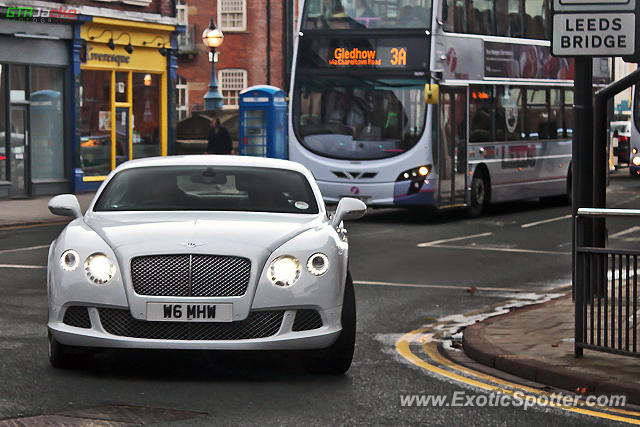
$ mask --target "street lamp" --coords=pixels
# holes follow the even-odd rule
[[[223,99],[218,90],[218,84],[215,71],[215,62],[217,62],[217,55],[215,49],[222,44],[224,37],[223,33],[215,25],[213,19],[212,19],[208,28],[205,29],[202,35],[203,43],[210,49],[209,60],[211,63],[211,78],[209,83],[208,90],[204,97],[204,102],[205,110],[209,111],[222,109],[223,103]]]

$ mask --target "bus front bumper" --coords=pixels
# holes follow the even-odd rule
[[[407,181],[374,183],[346,182],[337,182],[323,181],[317,180],[319,186],[325,202],[329,204],[337,204],[342,197],[352,197],[360,199],[369,206],[391,207],[396,206],[436,206],[435,194],[437,186],[434,181],[424,183],[419,191],[410,191],[411,182]]]

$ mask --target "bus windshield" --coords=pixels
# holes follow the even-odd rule
[[[432,0],[306,0],[305,18],[302,28],[306,30],[323,29],[362,29],[369,28],[382,29],[413,28],[426,29],[430,28]]]
[[[424,130],[426,115],[426,105],[424,101],[424,80],[374,79],[345,77],[337,78],[301,75],[296,78],[295,96],[293,102],[293,125],[298,138],[306,148],[317,154],[337,159],[368,160],[387,158],[403,153],[413,147],[418,141]]]

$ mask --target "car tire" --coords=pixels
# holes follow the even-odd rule
[[[317,351],[310,357],[305,360],[307,369],[315,373],[334,375],[342,375],[348,371],[351,365],[355,346],[356,328],[356,306],[353,282],[350,273],[347,272],[341,318],[342,330],[337,340],[328,348]]]
[[[468,216],[474,218],[482,215],[488,206],[489,198],[489,187],[488,180],[483,170],[477,170],[473,176],[471,184],[470,204],[467,209]]]
[[[77,360],[77,355],[73,353],[73,347],[62,344],[55,340],[50,332],[48,332],[48,351],[49,361],[52,367],[57,368],[70,368]]]

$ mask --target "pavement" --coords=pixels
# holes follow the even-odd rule
[[[28,199],[22,199],[0,200],[0,228],[47,223],[63,223],[68,222],[72,219],[68,217],[57,216],[50,213],[47,207],[48,203],[52,196],[47,196]],[[84,193],[76,195],[83,212],[87,210],[95,193]]]
[[[467,356],[485,365],[513,375],[550,386],[584,394],[622,393],[627,395],[628,400],[633,403],[640,404],[640,372],[637,358],[589,350],[585,350],[582,358],[574,358],[574,308],[570,292],[561,297],[546,303],[519,309],[504,315],[487,319],[466,328],[463,335],[463,350]]]

